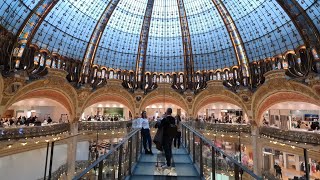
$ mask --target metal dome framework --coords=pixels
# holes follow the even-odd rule
[[[263,74],[271,69],[288,69],[287,74],[293,77],[303,77],[312,72],[319,73],[320,32],[320,13],[318,1],[278,0],[237,1],[221,0],[200,0],[196,2],[189,0],[152,0],[144,1],[106,0],[42,0],[38,1],[28,0],[11,0],[3,3],[0,7],[1,16],[0,21],[2,32],[1,44],[2,48],[1,57],[1,64],[7,72],[25,71],[33,79],[40,78],[47,73],[45,68],[56,68],[63,69],[69,72],[67,79],[76,84],[89,84],[95,88],[102,86],[110,79],[123,79],[123,86],[131,90],[141,89],[147,92],[155,88],[159,82],[171,83],[173,88],[183,92],[188,89],[197,92],[206,87],[206,82],[210,80],[223,80],[225,85],[235,91],[241,86],[255,88],[264,81]]]

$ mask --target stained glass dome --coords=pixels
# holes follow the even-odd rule
[[[135,70],[139,51],[139,44],[142,40],[142,30],[146,20],[149,21],[147,29],[148,34],[146,42],[145,63],[145,71],[158,72],[177,72],[184,71],[185,56],[187,51],[183,43],[186,38],[190,40],[190,49],[195,71],[223,68],[238,65],[239,55],[235,49],[242,47],[248,62],[252,62],[279,54],[304,44],[303,39],[292,19],[277,0],[272,0],[180,0],[152,0],[152,6],[147,6],[148,0],[22,0],[1,0],[0,7],[0,25],[18,36],[34,16],[40,17],[35,21],[36,27],[31,42],[41,48],[82,62],[88,50],[88,44],[92,43],[93,33],[105,14],[108,18],[105,27],[98,38],[97,48],[93,51],[94,55],[93,63],[99,65],[107,67],[131,70]],[[315,25],[318,31],[320,30],[320,8],[319,1],[313,0],[292,0],[283,2],[289,3],[295,1],[306,12]],[[144,18],[148,12],[152,14],[150,18]],[[115,8],[108,13],[108,8]],[[188,34],[184,35],[186,27]],[[239,47],[235,45],[238,40]],[[47,14],[43,17],[41,13]]]

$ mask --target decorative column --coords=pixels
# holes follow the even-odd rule
[[[79,72],[81,73],[79,81],[80,83],[81,81],[85,83],[87,82],[90,71],[93,64],[97,49],[103,33],[105,29],[112,14],[120,0],[111,0],[100,17],[91,36],[90,40],[87,46],[86,50],[82,64],[82,68]]]
[[[58,2],[60,0],[41,0],[33,10],[32,14],[28,16],[25,22],[22,26],[17,34],[18,36],[18,47],[15,48],[13,53],[13,57],[15,57],[15,66],[18,67],[19,65],[25,49],[30,43],[33,37],[37,31],[43,21],[48,14],[51,10]]]
[[[217,9],[227,29],[235,52],[238,63],[241,68],[243,78],[249,80],[250,78],[249,61],[247,57],[243,41],[237,28],[231,16],[221,0],[212,0],[212,1]],[[244,85],[246,85],[250,82],[244,82]]]
[[[191,42],[190,35],[187,18],[183,0],[177,0],[177,2],[179,10],[180,25],[182,34],[182,39],[184,55],[185,74],[186,80],[185,79],[187,89],[193,89],[194,75],[193,77],[194,71],[194,65],[192,51],[192,46]]]
[[[71,121],[70,128],[70,136],[74,136],[67,139],[67,179],[70,180],[74,177],[76,170],[75,172],[76,166],[76,161],[77,145],[77,141],[78,137],[76,136],[78,133],[78,126],[80,118],[81,117],[76,117],[72,123]]]
[[[136,85],[142,89],[143,89],[143,85],[145,84],[144,78],[145,66],[146,60],[147,46],[149,33],[151,21],[151,18],[153,10],[154,0],[148,0],[143,22],[140,34],[139,46],[138,47],[138,52],[136,60],[136,65],[135,80],[137,84]]]
[[[263,159],[262,146],[259,133],[259,129],[258,126],[254,125],[251,128],[252,143],[253,157],[253,161],[254,173],[260,176],[262,175]]]

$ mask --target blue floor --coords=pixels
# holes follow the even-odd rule
[[[198,171],[195,168],[189,155],[186,150],[182,147],[183,148],[177,149],[173,148],[172,151],[173,155],[172,164],[172,168],[160,168],[161,165],[165,164],[165,158],[163,153],[157,150],[153,147],[152,151],[153,151],[154,155],[145,154],[141,154],[141,155],[133,171],[132,176],[125,178],[128,180],[153,180],[151,179],[158,180],[170,180],[172,179],[177,180],[181,179],[182,180],[186,179],[187,180],[200,179]]]

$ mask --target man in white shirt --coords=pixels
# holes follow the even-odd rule
[[[152,146],[152,142],[150,133],[150,129],[149,122],[147,118],[146,111],[143,111],[141,115],[142,117],[138,119],[138,122],[141,127],[141,134],[143,141],[143,146],[146,154],[150,154],[153,155],[151,147]],[[148,143],[148,148],[150,149],[147,149],[147,141]]]

